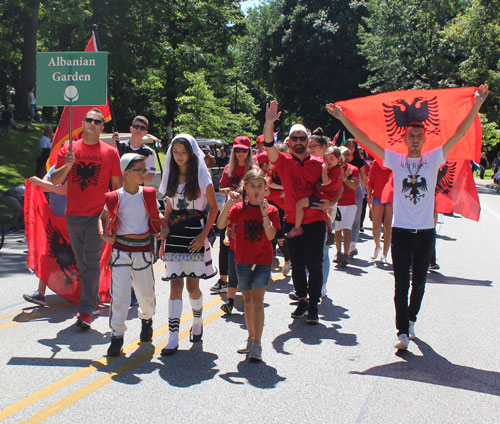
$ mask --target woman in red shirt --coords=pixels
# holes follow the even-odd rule
[[[239,187],[241,179],[254,165],[254,163],[250,148],[250,139],[246,136],[239,136],[234,139],[233,147],[228,164],[224,169],[220,182],[219,188],[219,192],[227,197],[230,191],[234,191]],[[228,240],[225,240],[226,236],[225,228],[220,234],[219,268],[220,278],[209,290],[213,293],[218,293],[227,292],[227,300],[220,308],[226,313],[231,313],[233,307],[237,284],[236,278],[231,278],[228,285],[228,274],[235,275],[228,267],[234,266],[234,261],[228,257],[231,255]]]
[[[392,207],[392,203],[382,203],[382,193],[391,176],[392,172],[390,169],[383,167],[376,161],[374,161],[370,170],[368,184],[368,200],[372,207],[373,231],[373,237],[375,244],[375,249],[370,258],[376,262],[381,252],[380,262],[386,265],[387,261],[386,257],[391,244]],[[382,219],[384,223],[384,243],[383,252],[380,243],[380,238]]]

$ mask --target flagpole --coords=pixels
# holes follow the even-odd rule
[[[69,145],[69,152],[73,152],[72,145],[72,106],[70,103],[69,108],[69,131],[68,135]]]
[[[111,116],[112,127],[114,130],[118,130],[116,125],[116,121],[115,116],[113,105],[110,98],[109,93],[109,86],[108,88],[107,98],[108,102]],[[101,51],[100,39],[99,38],[98,31],[98,27],[97,23],[92,25],[92,30],[94,34],[97,50],[97,51]]]

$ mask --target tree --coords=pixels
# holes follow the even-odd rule
[[[451,49],[443,41],[443,31],[448,23],[466,9],[469,1],[463,0],[368,0],[366,4],[369,14],[359,32],[361,41],[359,45],[360,52],[366,59],[370,73],[364,85],[373,92],[382,92],[403,89],[422,89],[457,86],[456,59]]]
[[[199,71],[194,73],[186,72],[185,77],[190,86],[186,89],[185,94],[180,96],[176,99],[179,107],[179,117],[177,123],[178,132],[185,132],[199,138],[220,138],[233,139],[236,135],[243,134],[247,134],[256,129],[255,119],[253,118],[253,114],[248,114],[241,112],[232,114],[226,98],[216,98],[214,92],[208,85],[203,71]],[[250,108],[250,112],[255,114],[256,106],[251,104],[248,100],[243,103]],[[245,96],[250,96],[244,89],[241,93],[242,101]]]
[[[309,126],[323,125],[330,129],[334,123],[326,112],[324,106],[327,102],[360,96],[366,92],[359,88],[359,84],[365,80],[364,61],[358,54],[356,49],[358,28],[365,10],[361,3],[345,0],[333,2],[329,0],[284,0],[282,8],[283,19],[277,22],[277,26],[271,35],[271,68],[272,90],[279,100],[282,108],[288,113],[293,113],[303,117],[305,124]]]

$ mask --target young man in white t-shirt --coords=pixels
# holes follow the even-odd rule
[[[408,151],[408,154],[400,154],[384,149],[371,139],[347,118],[340,107],[332,103],[327,105],[328,112],[341,121],[354,137],[385,161],[383,165],[393,171],[394,177],[393,223],[391,248],[395,280],[395,293],[396,325],[398,332],[398,340],[394,346],[400,350],[406,350],[410,339],[415,338],[414,326],[424,293],[427,272],[431,259],[434,240],[434,205],[436,181],[439,168],[446,160],[448,154],[468,130],[489,92],[488,86],[483,84],[475,94],[476,100],[470,111],[453,135],[444,145],[422,154],[422,148],[425,141],[425,130],[423,124],[419,122],[409,123],[404,136]],[[408,300],[410,266],[412,266],[412,286],[409,305]]]

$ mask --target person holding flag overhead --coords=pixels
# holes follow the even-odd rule
[[[415,324],[424,293],[427,273],[431,258],[434,239],[434,217],[435,189],[439,169],[452,149],[464,136],[471,125],[489,93],[488,85],[482,84],[475,93],[475,100],[462,121],[444,144],[430,151],[422,152],[427,133],[424,122],[409,122],[404,130],[403,137],[407,149],[406,153],[398,153],[381,147],[383,140],[376,142],[347,117],[340,105],[332,103],[326,105],[327,111],[342,122],[347,129],[366,147],[383,160],[383,165],[393,171],[394,180],[393,219],[392,242],[391,249],[395,280],[395,298],[396,323],[398,339],[394,347],[400,350],[407,350],[410,339],[415,338]],[[408,299],[410,268],[412,266],[412,287],[409,304]]]
[[[100,260],[103,243],[98,234],[97,222],[104,205],[104,194],[108,191],[110,183],[115,190],[122,186],[122,179],[119,156],[116,149],[99,139],[104,123],[104,115],[99,109],[93,108],[87,112],[82,123],[83,133],[83,138],[73,143],[72,150],[69,144],[62,147],[58,153],[56,168],[52,173],[53,184],[61,184],[67,177],[67,198],[66,219],[71,245],[74,251],[79,271],[79,277],[81,284],[80,304],[76,325],[83,329],[89,329],[92,321],[92,314],[97,308],[100,273]]]

